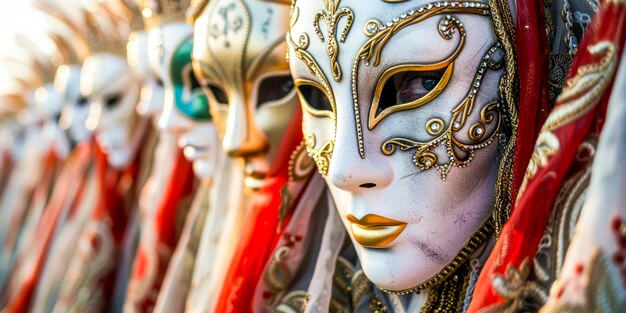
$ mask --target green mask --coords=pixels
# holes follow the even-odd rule
[[[170,75],[174,89],[175,105],[178,111],[190,119],[203,122],[213,120],[209,111],[209,105],[208,100],[196,78],[192,70],[192,61],[191,56],[193,48],[193,40],[190,38],[182,43],[177,49],[173,55],[170,70]]]

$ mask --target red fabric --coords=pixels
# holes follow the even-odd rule
[[[551,108],[548,98],[549,88],[549,56],[547,44],[544,8],[544,1],[538,0],[530,0],[526,1],[517,1],[517,25],[515,39],[516,53],[520,86],[519,93],[519,103],[518,128],[516,140],[511,197],[510,202],[514,204],[529,161],[531,157],[538,134]]]
[[[599,132],[603,124],[611,89],[609,87],[601,97],[596,98],[598,104],[589,112],[580,118],[552,131],[560,143],[560,147],[544,167],[539,169],[536,175],[528,183],[526,190],[521,195],[509,221],[505,226],[501,235],[480,276],[474,293],[474,297],[468,312],[474,312],[505,301],[493,287],[492,280],[497,276],[503,276],[508,266],[519,268],[524,260],[532,261],[549,219],[552,207],[564,181],[579,169],[576,160],[576,155],[580,145],[590,134]],[[603,2],[595,16],[582,41],[569,73],[569,78],[573,77],[582,66],[598,63],[600,57],[591,55],[587,48],[601,41],[612,41],[618,49],[616,57],[620,58],[626,35],[626,5]],[[556,107],[562,104],[558,100]],[[520,121],[520,127],[525,122]]]
[[[59,182],[56,184],[35,231],[37,240],[30,245],[16,264],[15,271],[16,275],[11,279],[10,288],[17,290],[8,302],[7,312],[26,312],[30,303],[33,293],[41,275],[49,249],[52,243],[54,233],[69,195],[68,190],[69,186],[77,177],[81,180],[79,190],[84,186],[84,180],[82,175],[86,169],[88,159],[92,151],[92,146],[89,142],[77,147],[75,152],[67,161],[67,165],[59,178]],[[59,161],[52,150],[46,157],[44,174],[42,183],[37,186],[34,197],[43,201],[47,200],[54,178],[54,173]]]
[[[183,151],[179,150],[176,160],[158,207],[149,218],[154,220],[154,229],[146,228],[142,229],[142,236],[133,267],[128,299],[139,312],[151,312],[156,302],[154,295],[158,294],[161,285],[171,257],[171,252],[175,249],[178,239],[176,231],[176,221],[181,220],[178,215],[187,211],[179,212],[181,202],[187,197],[191,197],[194,189],[194,175],[191,163],[185,159]],[[155,273],[149,273],[150,269],[154,269]],[[155,256],[155,259],[150,256]]]
[[[126,169],[120,170],[114,169],[109,166],[105,153],[99,148],[96,152],[96,171],[99,191],[97,205],[80,239],[79,247],[75,253],[71,269],[86,276],[65,280],[61,290],[68,293],[62,293],[57,302],[57,309],[68,310],[68,306],[74,305],[78,299],[78,291],[84,287],[89,288],[88,295],[98,295],[97,309],[103,312],[107,312],[113,295],[119,260],[123,243],[130,210],[135,202],[139,183],[136,178],[142,163],[142,158],[149,155],[143,155],[148,131],[146,131],[143,135],[136,157]],[[96,264],[95,259],[101,260]],[[110,246],[110,250],[103,250]]]
[[[231,265],[227,273],[223,284],[215,311],[224,313],[241,312],[251,312],[254,292],[266,264],[284,229],[279,229],[279,207],[281,203],[280,191],[288,180],[288,165],[292,153],[302,141],[301,122],[301,112],[299,107],[293,118],[267,177],[273,180],[272,184],[262,189],[254,195],[250,209],[244,225],[240,242],[236,249]],[[292,209],[296,202],[299,194],[294,194],[295,198],[292,204]],[[290,214],[285,224],[289,221]]]

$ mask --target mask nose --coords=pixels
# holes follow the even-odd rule
[[[175,107],[173,96],[169,93],[165,93],[171,96],[164,104],[164,106],[158,121],[158,127],[163,130],[170,132],[176,135],[180,135],[187,130],[192,126],[190,121],[189,121],[179,113]]]
[[[269,143],[265,135],[257,128],[253,114],[243,101],[237,100],[230,104],[228,116],[227,127],[224,135],[223,144],[224,151],[232,158],[241,157],[243,158],[254,155],[264,154],[268,152],[270,147]]]
[[[365,192],[369,190],[382,189],[386,187],[392,182],[394,175],[393,171],[388,162],[382,154],[378,155],[374,149],[366,149],[364,158],[360,157],[356,132],[349,129],[338,129],[336,135],[334,150],[330,163],[327,179],[333,185],[345,191],[353,193]]]

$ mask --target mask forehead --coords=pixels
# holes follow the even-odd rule
[[[204,12],[197,22],[205,25],[206,34],[198,33],[196,41],[202,41],[195,50],[194,59],[206,65],[212,77],[219,78],[221,83],[236,91],[244,91],[246,83],[270,70],[288,70],[284,57],[285,50],[284,39],[288,25],[288,6],[258,0],[254,1],[226,0],[224,1],[213,1],[208,4]]]
[[[356,127],[356,137],[360,156],[364,157],[365,152],[364,145],[364,133],[374,129],[384,116],[378,116],[371,100],[381,91],[374,88],[383,86],[380,81],[385,72],[392,72],[392,67],[402,67],[406,65],[417,65],[423,73],[434,68],[423,65],[441,64],[448,58],[447,64],[457,61],[455,73],[450,66],[448,74],[462,80],[446,90],[448,95],[455,90],[461,94],[470,88],[471,74],[477,71],[477,62],[496,42],[489,16],[490,12],[487,4],[479,1],[459,2],[406,1],[394,3],[376,1],[364,6],[355,1],[344,0],[328,1],[300,1],[296,3],[292,16],[292,26],[287,39],[291,46],[291,67],[295,77],[315,81],[325,88],[328,98],[339,98],[340,106],[334,109],[334,114],[351,115]],[[446,100],[450,106],[461,98],[440,97],[440,101]],[[463,22],[469,24],[470,31],[466,31]],[[374,141],[378,141],[379,137],[373,130]],[[447,69],[439,65],[438,70]],[[329,99],[334,103],[338,99]],[[453,111],[451,106],[447,111]],[[386,79],[393,77],[389,74]]]

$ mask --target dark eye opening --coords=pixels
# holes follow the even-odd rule
[[[80,96],[77,102],[77,106],[79,107],[83,107],[87,105],[88,103],[88,99],[84,96]]]
[[[209,83],[208,85],[207,83],[207,88],[210,90],[217,101],[222,104],[228,104],[229,100],[224,89],[214,84]]]
[[[386,109],[396,105],[408,103],[416,101],[424,97],[437,87],[443,76],[445,71],[431,71],[427,72],[411,71],[396,73],[386,81],[380,95],[380,101],[377,110],[378,115]]]
[[[189,71],[189,77],[191,84],[191,89],[192,91],[197,89],[202,87],[201,86],[201,85],[194,74],[193,71]]]
[[[156,81],[157,86],[161,87],[165,86],[164,85],[163,81],[159,78],[157,78]]]
[[[259,86],[258,93],[259,94],[257,104],[257,108],[261,107],[269,102],[278,100],[282,99],[288,95],[292,91],[294,87],[294,83],[292,77],[289,75],[279,76],[269,77],[264,79]]]
[[[112,109],[118,105],[122,98],[123,97],[119,94],[115,94],[110,96],[105,99],[105,107],[108,109]]]
[[[318,88],[312,85],[304,84],[297,87],[300,94],[306,101],[306,105],[317,111],[332,111],[332,106],[330,101],[324,92]]]

